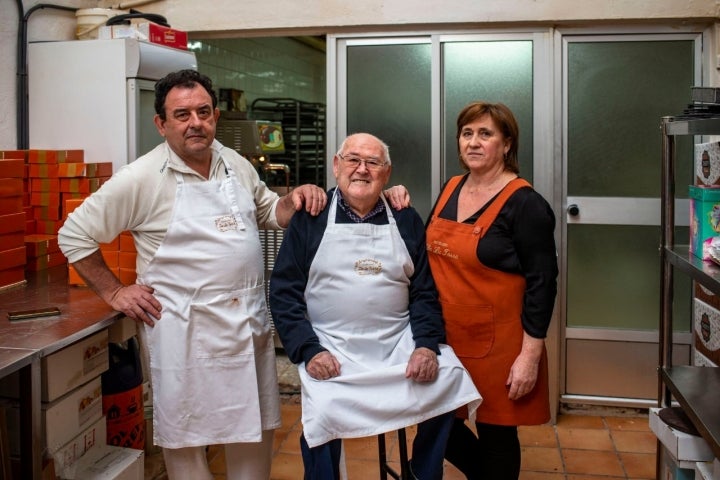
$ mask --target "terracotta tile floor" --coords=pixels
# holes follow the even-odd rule
[[[522,451],[522,464],[520,480],[572,480],[655,479],[656,438],[649,429],[646,416],[623,417],[607,416],[561,415],[556,425],[545,425],[533,427],[521,427],[520,436]],[[282,407],[283,427],[276,431],[271,479],[276,480],[302,480],[303,467],[299,449],[300,421],[300,404],[296,397],[284,398]],[[376,437],[368,438],[347,440],[345,444],[347,472],[350,480],[362,480],[379,478]],[[211,447],[208,452],[208,459],[216,480],[225,480],[223,450],[219,447]],[[158,466],[152,463],[162,462],[161,455],[147,455],[146,460],[146,480],[158,480],[167,478]],[[399,469],[397,441],[396,434],[388,434],[387,439],[390,464],[394,469]],[[464,480],[464,476],[451,465],[446,463],[444,480]],[[408,428],[408,443],[413,439],[414,430]]]
[[[631,416],[615,416],[566,414],[558,417],[557,424],[519,428],[522,451],[522,463],[520,480],[630,480],[655,479],[656,438],[649,428],[647,415]],[[303,469],[299,446],[301,407],[297,391],[296,368],[279,358],[278,371],[282,396],[282,427],[275,432],[274,453],[271,476],[272,480],[302,480]],[[349,480],[379,479],[378,454],[376,437],[346,440],[345,445],[346,463]],[[156,451],[145,456],[145,480],[166,480],[161,454]],[[223,449],[215,446],[208,449],[208,459],[216,480],[225,480]],[[387,435],[387,447],[391,465],[397,472],[399,468],[397,438],[394,433]],[[464,475],[446,462],[444,480],[465,480]],[[414,429],[407,429],[408,443],[413,439]]]

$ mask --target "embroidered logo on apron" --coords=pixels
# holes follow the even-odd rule
[[[215,221],[216,228],[221,232],[224,232],[238,229],[238,225],[236,220],[233,215],[223,215],[225,216],[218,217]]]
[[[382,262],[372,259],[363,259],[355,261],[354,270],[360,275],[376,275],[382,273]]]
[[[459,255],[451,250],[450,249],[448,244],[437,240],[433,240],[432,243],[427,243],[427,248],[428,252],[442,256],[448,257],[454,259],[458,259]]]

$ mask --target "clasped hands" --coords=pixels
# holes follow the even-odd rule
[[[405,374],[405,377],[420,383],[430,382],[434,381],[437,376],[438,370],[438,362],[436,353],[430,349],[421,347],[414,350],[408,362]],[[341,367],[339,362],[334,355],[327,351],[323,351],[315,355],[311,360],[307,362],[305,367],[307,372],[313,379],[320,380],[326,380],[340,375]]]

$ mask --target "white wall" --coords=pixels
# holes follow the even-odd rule
[[[505,27],[511,25],[575,25],[643,23],[652,22],[671,26],[697,20],[715,21],[720,13],[720,6],[716,0],[531,0],[400,0],[320,0],[310,1],[284,0],[268,3],[244,0],[214,0],[207,2],[192,0],[161,0],[149,4],[135,7],[143,12],[163,14],[172,26],[205,37],[211,32],[219,37],[238,36],[260,36],[333,33],[348,31],[359,32],[377,30],[445,29],[474,27]],[[0,149],[13,149],[17,147],[16,138],[16,49],[19,16],[16,5],[23,2],[26,13],[36,3],[50,3],[37,0],[5,1],[0,18],[0,103]],[[28,18],[28,41],[73,39],[76,19],[72,13],[45,8],[37,11]],[[63,0],[60,4],[82,8],[118,5],[118,1]]]

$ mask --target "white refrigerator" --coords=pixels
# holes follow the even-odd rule
[[[84,149],[86,163],[113,162],[113,172],[150,150],[163,140],[153,123],[155,82],[171,71],[188,68],[198,69],[194,52],[177,49],[133,39],[109,39],[105,40],[82,40],[31,43],[28,47],[29,145],[30,149]]]

